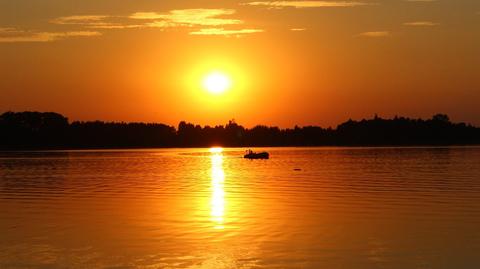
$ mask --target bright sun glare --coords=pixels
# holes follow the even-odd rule
[[[219,72],[212,72],[205,77],[203,81],[203,87],[209,92],[213,94],[219,94],[223,93],[228,90],[231,86],[231,79],[226,74]]]

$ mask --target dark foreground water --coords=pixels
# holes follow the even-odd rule
[[[354,148],[268,149],[273,157],[267,161],[242,159],[242,149],[198,149],[0,153],[0,268],[300,268],[480,268],[480,148]]]

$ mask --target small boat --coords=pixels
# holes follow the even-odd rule
[[[249,159],[269,159],[269,153],[267,152],[261,152],[257,153],[250,150],[248,150],[244,156],[244,158]]]

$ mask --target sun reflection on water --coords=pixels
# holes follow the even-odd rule
[[[211,148],[210,151],[212,153],[211,158],[212,167],[211,170],[211,210],[210,212],[211,220],[214,224],[216,229],[224,229],[225,205],[225,188],[224,190],[225,175],[223,167],[223,154],[222,156],[223,148]]]

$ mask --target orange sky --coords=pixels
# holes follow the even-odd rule
[[[402,0],[394,1],[243,1],[155,1],[151,0],[119,1],[26,0],[18,1],[0,0],[0,112],[30,110],[59,112],[74,120],[99,120],[161,122],[174,125],[183,120],[201,124],[223,124],[233,118],[243,125],[265,124],[282,126],[309,125],[333,126],[349,118],[357,119],[374,115],[389,117],[397,114],[413,117],[429,117],[437,112],[448,113],[453,120],[480,124],[480,2],[475,0],[439,1]],[[231,76],[232,88],[224,94],[212,95],[202,88],[201,81],[211,70],[219,70]]]

